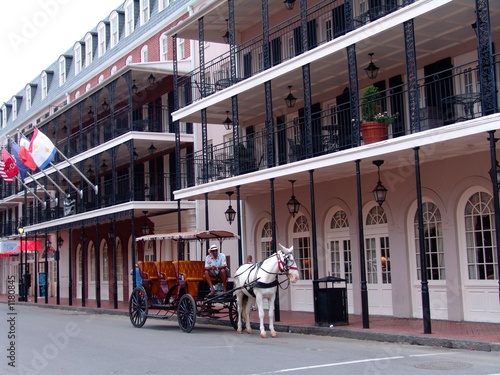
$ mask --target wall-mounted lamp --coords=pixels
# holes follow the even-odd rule
[[[105,98],[102,105],[103,110],[106,111],[109,109],[109,106]]]
[[[89,166],[89,167],[86,173],[88,174],[86,175],[90,178],[94,176],[94,172],[91,166]]]
[[[290,214],[291,214],[293,218],[299,211],[300,207],[300,203],[296,198],[294,194],[294,184],[297,180],[289,180],[292,186],[292,194],[290,199],[287,203],[288,210]]]
[[[296,0],[284,0],[284,4],[287,10],[293,10],[295,3]]]
[[[229,111],[226,111],[227,116],[223,123],[224,126],[226,130],[230,130],[231,128],[232,121],[231,120],[229,117]]]
[[[61,248],[63,246],[64,242],[64,241],[60,235],[57,239],[57,243],[59,248]]]
[[[494,181],[494,174],[496,174],[497,182],[497,188],[500,192],[500,166],[497,160],[496,163],[495,170],[490,169],[489,172],[490,177],[492,180],[493,183]]]
[[[152,72],[148,78],[148,81],[150,85],[153,85],[154,84],[156,79],[154,75],[153,76]]]
[[[133,156],[134,160],[137,160],[139,156],[137,152],[136,153],[136,149],[134,146]]]
[[[372,61],[372,56],[373,58],[374,53],[369,53],[370,58],[370,62],[368,66],[364,69],[369,79],[375,79],[377,76],[378,72],[380,68],[375,65]]]
[[[229,222],[230,226],[234,220],[236,215],[236,211],[232,208],[231,203],[231,197],[233,193],[234,192],[230,191],[225,193],[228,195],[229,203],[228,209],[225,212],[225,216],[226,220]]]
[[[475,22],[471,24],[471,28],[472,28],[476,36],[478,35],[477,28],[477,22]]]
[[[387,189],[382,185],[380,178],[380,166],[385,162],[382,160],[376,160],[372,163],[377,166],[378,170],[378,181],[376,187],[371,191],[373,192],[375,201],[381,206],[385,202],[387,193]]]
[[[227,30],[225,34],[223,35],[223,39],[226,44],[228,44],[230,40],[229,26],[228,21],[230,20],[226,19],[225,18],[227,25]]]
[[[89,106],[88,116],[92,119],[94,116],[94,112],[92,106]]]
[[[108,170],[108,167],[105,161],[105,159],[103,159],[103,161],[100,168],[101,168],[102,171],[105,172]]]
[[[68,129],[66,123],[62,128],[63,133],[66,134],[67,134]]]
[[[151,145],[148,149],[150,155],[153,155],[156,151],[157,150],[155,146],[152,143]]]
[[[297,98],[296,98],[292,95],[291,90],[292,86],[290,85],[287,87],[289,88],[289,92],[288,96],[284,98],[285,101],[288,108],[290,108],[294,107],[296,102]]]
[[[136,94],[138,92],[138,88],[135,83],[135,80],[133,80],[133,85],[131,89],[132,90],[132,94]]]
[[[115,234],[113,230],[113,228],[111,225],[110,231],[108,233],[108,238],[111,240],[113,240],[115,236]]]
[[[143,235],[149,235],[150,233],[150,228],[147,221],[147,216],[148,211],[144,210],[146,211],[142,211],[144,215],[144,224],[142,226],[142,231]],[[146,190],[146,185],[145,188]]]

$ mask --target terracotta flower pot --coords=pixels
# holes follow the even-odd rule
[[[369,144],[387,139],[387,131],[388,125],[387,123],[383,123],[372,121],[368,121],[361,124],[361,133],[363,138],[364,144]]]

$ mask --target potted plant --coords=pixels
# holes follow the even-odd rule
[[[363,137],[364,144],[368,144],[386,139],[387,137],[387,131],[388,125],[394,121],[399,116],[396,114],[391,116],[386,112],[381,112],[381,104],[382,98],[378,88],[372,85],[365,88],[363,92],[362,105],[362,116],[363,122],[360,129]]]

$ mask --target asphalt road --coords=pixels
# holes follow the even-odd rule
[[[148,320],[142,329],[134,328],[126,316],[114,315],[91,315],[85,312],[76,312],[32,306],[15,306],[15,315],[9,315],[8,305],[2,304],[0,311],[0,332],[1,374],[94,375],[117,374],[170,374],[174,375],[211,374],[227,374],[236,375],[292,373],[297,374],[418,374],[423,375],[445,373],[457,375],[500,375],[500,357],[497,353],[479,352],[409,345],[405,345],[296,334],[280,333],[278,338],[261,339],[257,331],[251,335],[245,334],[238,335],[231,327],[196,324],[191,334],[184,333],[179,329],[175,316],[172,321]]]

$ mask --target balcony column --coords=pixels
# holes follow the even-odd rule
[[[317,228],[315,208],[314,172],[314,170],[310,170],[309,173],[310,192],[311,212],[311,219],[312,241],[312,245],[313,267],[313,280],[317,280],[319,278],[318,265],[318,254],[317,250],[318,246],[317,237]]]
[[[271,81],[266,81],[264,84],[265,96],[266,116],[265,120],[266,138],[267,164],[267,168],[271,168],[275,166],[275,156],[273,130],[273,115],[272,96]],[[264,151],[262,149],[262,154]],[[264,144],[261,145],[264,146]]]
[[[234,4],[234,0],[228,0],[229,25],[229,29],[230,59],[230,63],[231,85],[236,81],[236,50],[235,25]]]
[[[116,240],[117,236],[116,229],[116,220],[113,214],[112,231],[111,230],[112,235],[112,254],[113,270],[112,268],[113,276],[113,303],[114,309],[118,309],[118,297],[117,292],[118,294],[117,275],[117,245]],[[106,272],[106,270],[102,271]]]
[[[73,272],[72,255],[73,249],[72,238],[72,234],[73,232],[71,228],[69,228],[68,233],[68,305],[72,307],[73,301]]]
[[[352,146],[353,147],[360,145],[360,123],[359,110],[358,81],[357,70],[356,47],[354,44],[347,47],[347,56],[349,80],[350,111],[353,127],[349,126],[344,138],[348,139],[351,138]]]
[[[238,117],[239,119],[238,106],[238,99],[237,95],[231,97],[233,124],[233,129],[232,127],[233,135],[233,147],[234,169],[234,175],[240,175],[240,160],[239,149],[240,151],[239,142],[240,142],[239,135],[239,124]]]
[[[238,264],[240,267],[243,263],[242,239],[242,233],[241,202],[240,185],[236,185],[236,193],[237,197],[236,201],[237,211],[237,221],[238,241]]]
[[[271,224],[272,234],[271,252],[276,254],[277,250],[277,246],[276,225],[276,218],[275,197],[274,178],[270,178],[270,191],[271,213]],[[275,303],[275,321],[278,322],[280,321],[280,314],[279,291],[279,287],[276,292]]]
[[[269,16],[268,11],[268,0],[261,0],[262,23],[262,41],[263,61],[264,69],[267,69],[271,67],[270,53],[269,40],[269,19],[268,21]]]
[[[97,132],[98,113],[99,111],[98,104],[98,100],[100,95],[100,91],[92,95],[91,97],[93,109],[93,118],[92,131],[91,144],[89,148],[87,144],[87,149],[89,149],[95,147],[100,143],[98,143]]]
[[[82,150],[83,140],[83,114],[85,101],[84,101],[77,103],[78,115],[78,131],[79,137],[78,135],[79,143],[79,147],[78,144],[71,156],[74,156],[79,154],[84,151]]]
[[[85,236],[84,227],[82,224],[81,229],[81,239],[80,237],[81,243],[80,241],[81,249],[81,277],[82,281],[81,286],[81,306],[85,308],[86,302],[86,279],[85,274],[86,266],[85,268],[86,262],[85,240]]]
[[[131,130],[133,129],[133,98],[132,85],[133,87],[132,78],[132,73],[133,72],[129,71],[123,75],[124,78],[126,82],[127,88],[128,114],[127,112],[128,122],[128,129]],[[111,136],[113,139],[114,135],[114,129],[111,129]]]
[[[300,134],[305,137],[306,158],[311,158],[313,155],[313,141],[312,118],[311,108],[312,104],[311,82],[310,71],[310,64],[307,64],[302,67],[303,91],[304,95],[304,134]]]
[[[110,101],[109,105],[110,111],[110,120],[109,129],[113,132],[115,128],[115,106],[116,88],[117,82],[116,80],[107,85]],[[103,128],[103,137],[105,133]],[[100,144],[101,142],[97,143]],[[105,139],[102,140],[105,141]]]
[[[175,174],[176,182],[175,186],[178,191],[181,187],[181,178],[180,141],[180,134],[179,119],[173,123],[175,131]],[[174,111],[177,111],[179,108],[179,92],[178,83],[179,79],[178,74],[177,44],[177,34],[172,36],[173,42],[172,51],[173,49],[173,76],[174,98]],[[178,210],[180,210],[180,204],[178,204]],[[177,213],[180,215],[180,212]]]
[[[411,133],[420,132],[421,128],[420,127],[419,96],[417,74],[417,64],[415,44],[414,25],[413,19],[405,22],[403,26],[404,30],[405,51],[406,59],[406,71],[408,82],[408,97],[409,119],[409,124]]]
[[[204,44],[205,39],[204,36],[204,19],[202,16],[198,21],[198,36],[199,44],[198,42],[199,64],[200,74],[201,94],[200,92],[202,98],[206,97],[206,79],[205,58],[204,53],[205,49]]]
[[[134,140],[132,139],[127,143],[128,151],[129,149],[130,170],[129,179],[130,197],[129,199],[131,202],[136,200],[135,189],[135,166],[134,145]]]
[[[353,4],[353,0],[344,0],[344,15],[345,21],[346,33],[350,31],[354,30],[354,21]],[[407,0],[410,1],[414,1],[412,0]]]
[[[496,95],[495,80],[493,56],[491,37],[489,2],[488,0],[476,0],[476,19],[478,43],[479,73],[480,71],[480,84],[482,96],[481,108],[483,117],[497,112],[497,104],[495,99]]]
[[[416,185],[417,203],[418,236],[419,238],[420,264],[421,294],[424,329],[425,335],[431,333],[431,324],[430,303],[427,273],[427,265],[426,252],[425,239],[423,215],[423,209],[422,207],[423,203],[421,183],[419,153],[419,147],[415,147],[414,152]]]
[[[114,147],[108,151],[110,155],[111,160],[111,164],[112,188],[112,197],[111,202],[112,200],[112,205],[115,205],[117,200],[116,198],[118,193],[118,191],[116,191],[117,184],[116,167],[117,147]]]
[[[100,274],[101,276],[100,267],[101,266],[100,259],[100,248],[99,227],[99,223],[100,219],[98,216],[97,220],[95,234],[94,256],[95,260],[95,288],[96,304],[97,308],[101,308],[101,293]],[[107,270],[102,270],[105,272]]]
[[[308,32],[307,8],[307,0],[299,0],[299,7],[300,23],[301,39],[302,51],[306,51],[309,49]]]
[[[368,294],[366,274],[366,267],[365,252],[364,241],[363,218],[363,212],[362,191],[361,184],[360,161],[359,159],[355,161],[356,167],[356,177],[357,199],[358,234],[360,261],[361,294],[362,316],[363,328],[369,329],[369,315]]]
[[[48,254],[50,243],[49,245],[48,238],[48,230],[46,227],[45,232],[45,257],[44,261],[45,281],[44,290],[45,294],[44,299],[45,304],[48,304],[49,298],[48,294],[49,290],[49,271]],[[36,276],[37,266],[36,261],[34,265],[35,267],[35,278]]]

